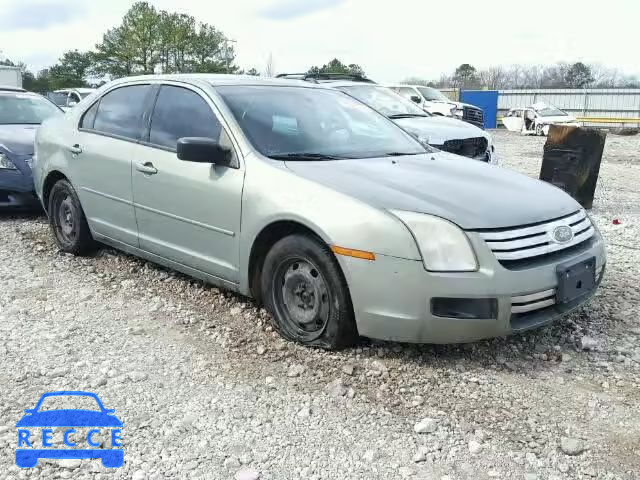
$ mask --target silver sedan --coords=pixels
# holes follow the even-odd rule
[[[62,117],[46,122],[37,134],[34,176],[37,193],[47,211],[53,235],[61,250],[79,255],[90,253],[100,242],[256,299],[271,312],[275,327],[284,337],[311,346],[338,348],[352,344],[358,335],[402,341],[438,343],[463,342],[512,333],[548,323],[585,303],[594,293],[605,269],[605,254],[602,239],[587,215],[574,200],[557,188],[501,168],[430,149],[377,112],[341,92],[295,81],[208,75],[126,77],[106,85]]]

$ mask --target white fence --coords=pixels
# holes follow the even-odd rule
[[[511,108],[526,107],[536,103],[544,103],[553,105],[573,115],[586,126],[615,128],[616,127],[640,127],[640,89],[534,89],[530,90],[500,90],[498,98],[498,120]]]

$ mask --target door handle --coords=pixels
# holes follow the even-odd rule
[[[75,144],[75,145],[69,147],[69,150],[72,154],[77,155],[82,153],[83,151],[80,145],[79,144]]]
[[[145,174],[150,175],[157,174],[158,170],[155,168],[151,162],[147,162],[143,164],[140,163],[136,164],[136,170]]]

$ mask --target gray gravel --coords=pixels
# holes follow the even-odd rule
[[[318,479],[411,478],[445,480],[502,478],[527,479],[640,479],[640,322],[637,315],[640,296],[640,193],[640,137],[609,137],[593,214],[609,245],[608,273],[599,294],[589,305],[561,323],[524,335],[461,346],[416,346],[363,340],[358,347],[337,354],[307,349],[282,341],[271,329],[267,315],[247,300],[106,248],[92,258],[79,259],[59,253],[52,243],[43,217],[0,216],[0,436],[0,478],[133,478],[137,480],[172,478],[235,479]],[[98,461],[40,461],[37,468],[21,471],[12,463],[16,441],[15,423],[43,392],[61,389],[94,391],[124,422],[125,466],[116,470],[105,470]],[[500,132],[494,134],[503,165],[533,175],[538,173],[544,139]]]

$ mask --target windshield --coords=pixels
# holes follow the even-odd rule
[[[562,111],[555,107],[546,107],[537,111],[537,113],[541,116],[545,117],[556,116],[566,116],[567,114],[568,113]]]
[[[289,157],[293,160],[319,160],[331,158],[365,158],[404,154],[412,155],[426,153],[425,148],[392,122],[360,102],[341,92],[334,90],[298,87],[250,86],[219,86],[217,90],[229,107],[246,136],[256,149],[266,156],[277,158]]]
[[[340,87],[340,89],[381,113],[389,117],[399,115],[422,116],[427,116],[423,110],[410,101],[405,99],[391,90],[385,87],[375,86],[368,85],[368,86],[363,85],[361,86],[354,86]]]
[[[438,90],[430,87],[417,87],[420,92],[427,101],[449,101],[451,100]]]
[[[39,95],[27,93],[21,93],[17,94],[0,94],[0,124],[40,124],[46,119],[54,115],[63,113],[54,104]]]

